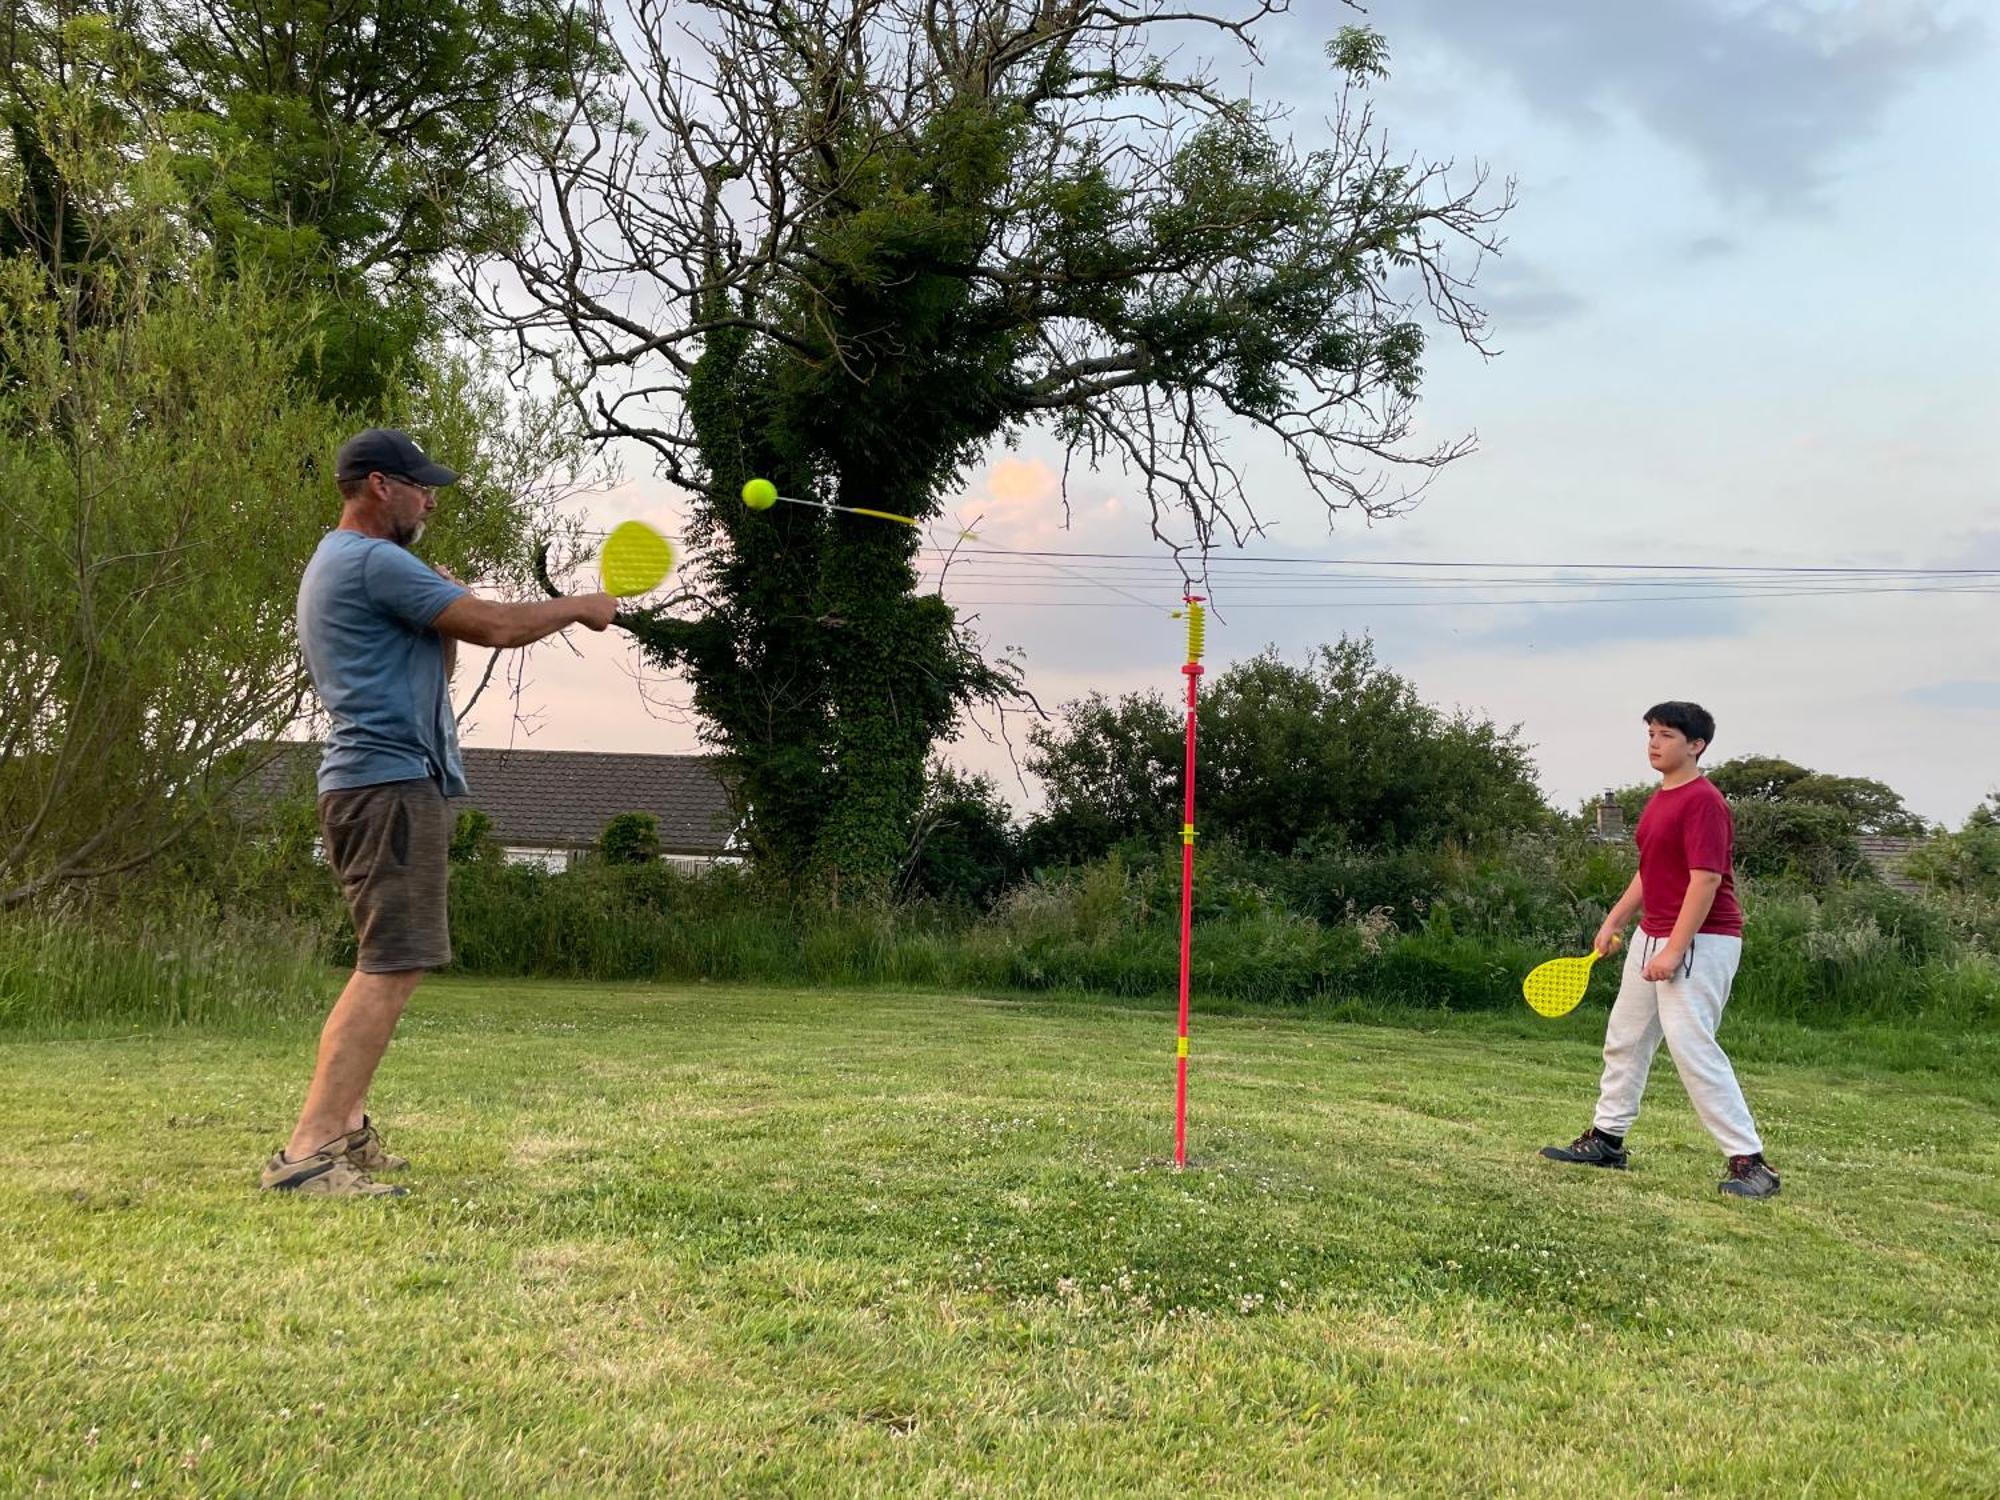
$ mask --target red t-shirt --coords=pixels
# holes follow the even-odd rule
[[[1733,820],[1725,798],[1702,776],[1678,787],[1657,792],[1646,805],[1636,829],[1643,898],[1642,933],[1660,939],[1672,934],[1688,891],[1692,869],[1721,872],[1723,879],[1700,933],[1740,937],[1745,922],[1735,894],[1732,866]]]

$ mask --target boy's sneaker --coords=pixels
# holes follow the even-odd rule
[[[1588,1129],[1568,1146],[1545,1146],[1539,1155],[1554,1161],[1618,1169],[1627,1168],[1629,1153],[1593,1128]]]
[[[367,1172],[352,1164],[344,1150],[329,1147],[297,1161],[290,1160],[281,1152],[274,1154],[263,1169],[260,1186],[266,1191],[318,1196],[349,1197],[404,1196],[408,1189],[395,1185],[376,1183]]]
[[[1719,1183],[1719,1191],[1725,1194],[1746,1198],[1760,1199],[1776,1196],[1781,1190],[1781,1182],[1778,1175],[1760,1155],[1732,1156],[1729,1160],[1729,1176]]]
[[[409,1164],[407,1159],[388,1152],[379,1133],[365,1114],[362,1126],[346,1137],[345,1156],[351,1164],[366,1173],[397,1171],[407,1168]]]

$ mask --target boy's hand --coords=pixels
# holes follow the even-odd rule
[[[1643,976],[1647,981],[1660,982],[1672,980],[1677,976],[1687,958],[1684,950],[1668,946],[1659,950],[1644,966]]]
[[[1621,941],[1620,929],[1607,922],[1599,931],[1594,941],[1594,950],[1600,958],[1610,956],[1617,948]]]

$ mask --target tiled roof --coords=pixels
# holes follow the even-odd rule
[[[497,840],[507,847],[576,848],[593,844],[610,818],[625,812],[648,812],[656,818],[664,853],[714,856],[726,850],[739,821],[710,759],[704,756],[465,748],[462,752],[470,794],[460,805],[480,808],[491,818]],[[266,796],[274,795],[317,765],[318,744],[300,744],[255,779]]]
[[[705,756],[632,754],[468,748],[462,751],[470,793],[468,802],[489,814],[500,842],[510,846],[575,847],[593,844],[608,822],[622,812],[645,812],[656,817],[664,852],[711,854],[725,850],[738,822],[724,786]]]
[[[1907,891],[1915,891],[1920,887],[1906,873],[1905,862],[1909,854],[1923,841],[1915,838],[1883,835],[1862,835],[1857,841],[1861,853],[1886,884]]]

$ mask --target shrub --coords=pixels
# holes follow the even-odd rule
[[[628,812],[614,816],[606,825],[598,838],[598,853],[606,864],[615,866],[652,864],[660,860],[661,848],[657,819],[652,813]]]
[[[449,861],[455,864],[498,861],[503,855],[490,816],[479,808],[468,808],[458,813],[449,847]]]

